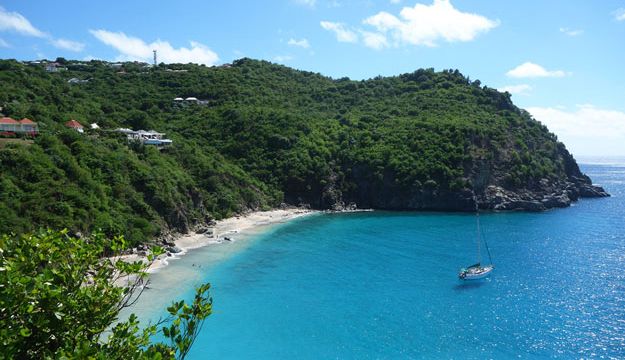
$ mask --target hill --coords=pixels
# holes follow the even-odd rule
[[[510,96],[463,76],[458,70],[421,69],[409,74],[358,81],[331,78],[261,61],[241,59],[228,66],[214,67],[176,64],[151,67],[138,63],[111,64],[99,61],[81,62],[57,59],[59,71],[47,72],[41,64],[0,61],[0,105],[5,116],[35,120],[40,129],[33,141],[0,143],[0,233],[25,232],[43,226],[87,232],[100,227],[108,235],[123,233],[133,243],[174,232],[183,232],[218,218],[254,209],[266,209],[287,204],[334,210],[349,207],[386,209],[474,211],[476,205],[483,209],[514,209],[537,210],[567,206],[580,197],[608,195],[580,171],[573,157],[548,129],[512,103]],[[116,128],[155,129],[174,141],[168,149],[162,149],[127,140]],[[100,128],[79,133],[62,125],[72,118],[85,125],[96,122]]]

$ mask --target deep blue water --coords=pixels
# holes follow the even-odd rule
[[[208,268],[197,280],[213,283],[214,313],[207,320],[189,358],[246,359],[452,359],[625,358],[625,166],[587,165],[582,169],[614,196],[603,199],[583,199],[570,208],[538,213],[488,213],[480,216],[483,234],[490,247],[496,268],[489,278],[475,282],[462,282],[457,279],[458,268],[475,263],[475,216],[467,214],[443,213],[376,212],[310,216],[275,228],[259,237],[250,246]],[[193,291],[187,286],[186,297]]]

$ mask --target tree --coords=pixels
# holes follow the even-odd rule
[[[145,270],[163,250],[152,248],[147,264],[140,261],[128,263],[115,256],[125,246],[123,236],[107,240],[102,234],[95,234],[86,239],[70,236],[65,231],[45,231],[32,235],[11,236],[5,235],[0,238],[0,354],[8,358],[89,358],[140,359],[145,358],[184,359],[207,317],[211,314],[212,306],[208,283],[199,287],[191,305],[179,300],[168,308],[170,317],[142,328],[134,313],[125,321],[116,323],[121,309],[134,303],[145,287],[147,280]],[[152,341],[151,337],[160,331],[170,344]]]

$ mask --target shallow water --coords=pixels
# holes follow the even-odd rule
[[[488,213],[480,216],[483,234],[490,247],[496,268],[488,279],[474,282],[462,282],[457,279],[457,270],[476,261],[475,236],[475,217],[469,214],[441,213],[376,212],[310,216],[271,229],[246,241],[200,249],[172,263],[167,269],[153,276],[152,287],[134,310],[141,315],[154,318],[160,309],[176,297],[191,297],[193,285],[207,280],[213,284],[214,312],[206,323],[188,358],[251,359],[297,358],[308,359],[446,358],[450,359],[565,358],[625,358],[625,202],[625,165],[585,165],[582,169],[614,196],[604,199],[584,199],[570,208],[538,213]]]

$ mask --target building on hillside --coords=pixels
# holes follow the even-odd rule
[[[173,141],[169,139],[163,138],[165,134],[157,132],[153,130],[147,131],[143,130],[139,130],[135,131],[127,128],[120,128],[115,131],[125,134],[129,141],[135,141],[143,143],[145,145],[153,145],[159,148],[163,148],[171,145]]]
[[[75,129],[77,132],[82,133],[84,132],[84,127],[77,121],[72,119],[64,124],[67,127]]]
[[[96,123],[92,123],[91,122],[90,127],[92,130],[96,130],[100,129],[99,125]]]
[[[0,119],[0,132],[18,132],[18,130],[20,126],[19,122],[9,117],[4,117]]]
[[[185,98],[179,97],[177,97],[173,99],[174,106],[175,105],[182,105],[180,106],[189,105],[208,105],[209,100],[201,100],[196,97],[189,97]]]
[[[23,119],[19,121],[21,129],[21,132],[26,133],[28,133],[34,135],[38,133],[38,124],[30,119],[24,118]]]
[[[71,84],[79,84],[88,83],[89,81],[89,79],[84,79],[84,80],[76,78],[72,78],[67,81],[67,82]]]
[[[3,133],[3,135],[14,135],[18,133],[23,134],[34,136],[38,134],[38,127],[37,123],[29,119],[25,118],[19,121],[13,119],[9,117],[4,117],[0,119],[0,133]]]
[[[49,63],[45,63],[45,65],[44,67],[47,72],[57,72],[63,70],[68,70],[60,64],[56,62],[53,62]]]

